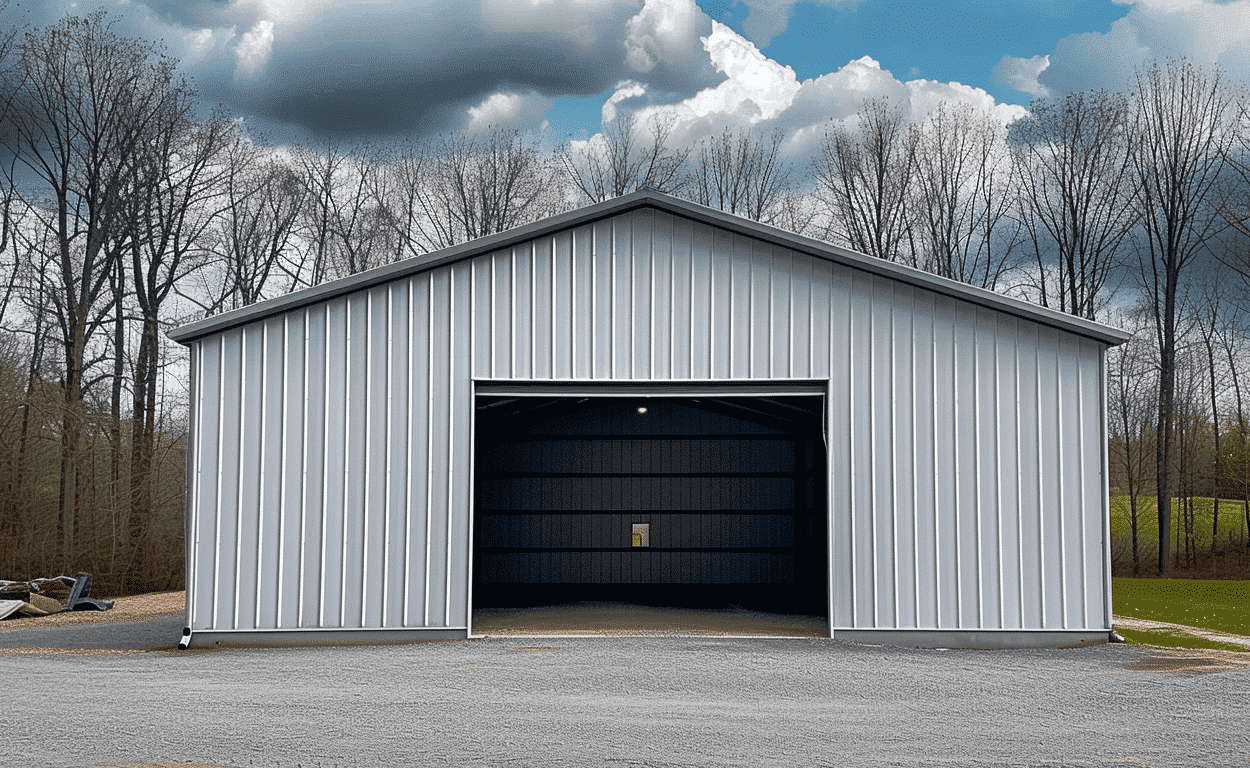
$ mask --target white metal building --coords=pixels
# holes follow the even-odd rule
[[[184,644],[371,641],[468,636],[478,598],[606,596],[619,600],[650,589],[699,600],[737,593],[815,596],[836,638],[919,645],[992,647],[1103,641],[1111,626],[1104,357],[1126,333],[658,194],[645,191],[190,324],[170,334],[191,350],[191,423],[187,502],[187,611]]]

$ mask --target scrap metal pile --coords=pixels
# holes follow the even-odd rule
[[[61,576],[23,581],[0,580],[0,619],[49,615],[63,611],[84,610],[107,610],[113,607],[115,601],[98,599],[90,597],[92,578],[90,574],[80,572],[77,577]]]

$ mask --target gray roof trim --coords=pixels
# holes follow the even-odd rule
[[[169,332],[168,337],[183,344],[237,326],[443,266],[447,264],[502,250],[518,243],[649,206],[682,217],[769,242],[796,251],[1000,311],[1115,346],[1132,338],[1123,330],[1049,309],[902,265],[878,259],[837,246],[650,190],[643,190],[418,257],[414,257],[183,325]]]

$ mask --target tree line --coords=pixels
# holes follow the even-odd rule
[[[1159,531],[1170,530],[1170,500],[1196,461],[1187,444],[1207,439],[1213,457],[1247,437],[1241,404],[1244,287],[1250,282],[1250,116],[1241,87],[1185,59],[1143,69],[1125,93],[1088,92],[1035,101],[1026,117],[1008,126],[968,105],[946,104],[916,123],[887,100],[866,101],[854,119],[830,123],[810,164],[786,156],[786,134],[730,127],[687,144],[675,141],[673,120],[623,115],[590,140],[550,145],[543,138],[503,128],[435,137],[275,146],[222,110],[203,115],[200,95],[157,44],[116,36],[103,13],[0,35],[0,413],[0,578],[89,570],[107,592],[170,588],[181,585],[186,393],[177,379],[186,357],[163,334],[179,323],[512,228],[580,205],[650,188],[988,289],[1016,294],[1066,313],[1132,326],[1138,336],[1109,356],[1113,463],[1134,499],[1150,491],[1160,500]],[[1179,563],[1160,534],[1157,571]],[[1221,477],[1240,465],[1227,457],[1212,476]],[[1198,406],[1208,427],[1194,427]]]

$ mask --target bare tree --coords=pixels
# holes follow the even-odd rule
[[[132,195],[127,240],[130,272],[139,325],[138,344],[133,365],[130,445],[129,504],[120,526],[127,540],[124,549],[128,562],[120,567],[122,573],[133,574],[131,564],[142,561],[143,538],[154,510],[153,465],[157,444],[157,387],[162,365],[162,331],[166,302],[205,244],[205,235],[212,220],[222,206],[220,181],[225,172],[224,155],[233,130],[221,114],[201,123],[193,119],[194,94],[185,87],[171,97],[151,121],[152,136],[136,153],[131,168]],[[137,590],[145,585],[131,584]]]
[[[683,188],[691,199],[698,203],[759,221],[772,224],[782,218],[780,205],[789,190],[791,170],[789,164],[780,158],[780,149],[784,134],[776,129],[766,137],[754,135],[748,128],[738,131],[726,127],[720,135],[702,140],[692,169]]]
[[[1160,535],[1158,570],[1167,570],[1172,491],[1173,429],[1175,414],[1178,297],[1186,271],[1220,229],[1219,183],[1230,136],[1228,116],[1231,98],[1218,70],[1211,74],[1189,60],[1170,61],[1164,69],[1155,64],[1137,75],[1130,140],[1131,168],[1138,191],[1136,202],[1143,235],[1139,248],[1140,274],[1154,322],[1154,333],[1159,352],[1159,369],[1156,472]]]
[[[414,229],[407,237],[425,251],[435,250],[503,231],[552,215],[564,209],[565,201],[560,176],[550,159],[517,131],[494,130],[482,136],[463,134],[447,136],[436,145],[425,149],[426,156],[408,167],[421,172],[414,203],[420,214],[410,219]]]
[[[1106,285],[1120,263],[1120,250],[1137,220],[1137,209],[1132,206],[1136,177],[1130,172],[1129,141],[1129,101],[1124,95],[1097,91],[1032,102],[1029,115],[1010,126],[1016,153],[1019,220],[1025,229],[1037,267],[1037,296],[1040,304],[1093,320],[1109,298]]]
[[[814,168],[820,194],[830,219],[829,234],[850,247],[877,258],[891,261],[906,260],[909,217],[908,202],[915,172],[916,135],[908,130],[901,110],[882,99],[866,101],[858,113],[858,126],[854,132],[842,125],[826,134]]]
[[[205,234],[213,258],[197,269],[198,286],[194,294],[183,294],[210,313],[233,309],[255,303],[266,296],[273,277],[281,272],[282,259],[288,258],[307,188],[301,175],[281,160],[266,157],[264,152],[244,138],[239,137],[228,146],[225,169],[220,182],[225,204]]]
[[[690,150],[673,148],[669,142],[676,118],[655,114],[644,126],[634,113],[628,113],[609,123],[600,134],[576,148],[571,141],[556,153],[557,162],[567,180],[591,203],[600,202],[644,188],[651,188],[664,193],[674,193],[680,190],[683,180],[683,171]]]
[[[294,284],[314,285],[326,280],[360,272],[390,261],[396,250],[392,243],[396,233],[385,200],[380,194],[380,153],[365,144],[346,148],[335,142],[330,142],[323,153],[299,146],[294,151],[293,166],[301,173],[306,189],[302,211],[301,237],[306,252],[293,272]]]
[[[1217,271],[1212,277],[1212,282],[1205,287],[1202,304],[1195,325],[1199,335],[1208,379],[1207,384],[1212,432],[1212,481],[1213,511],[1211,552],[1215,552],[1217,548],[1222,484],[1224,477],[1223,451],[1221,433],[1219,395],[1226,385],[1218,354],[1223,346],[1221,336],[1223,332],[1225,309],[1221,300],[1221,290],[1219,285],[1223,276]]]
[[[161,113],[178,86],[173,63],[152,44],[121,38],[112,33],[101,12],[84,18],[68,16],[52,27],[27,34],[19,47],[19,63],[24,77],[11,105],[5,140],[18,161],[34,177],[39,193],[48,203],[30,208],[35,214],[34,225],[54,233],[54,278],[58,284],[54,304],[62,345],[64,396],[62,427],[62,469],[59,484],[58,546],[65,565],[72,554],[80,492],[78,459],[85,414],[83,402],[88,346],[104,321],[113,298],[107,290],[110,276],[114,274],[119,228],[124,228],[125,200],[133,157],[151,139],[153,118]]]
[[[1004,127],[988,114],[978,112],[970,105],[942,105],[915,129],[915,170],[913,210],[916,248],[913,257],[915,266],[948,278],[993,290],[1015,267],[1020,225],[1008,217],[1014,206],[1014,191],[1011,182],[1011,158],[1006,147]]]
[[[1134,330],[1134,336],[1125,344],[1109,349],[1107,355],[1108,406],[1111,458],[1116,464],[1129,503],[1132,563],[1134,575],[1138,574],[1140,566],[1139,542],[1140,538],[1140,501],[1152,470],[1154,428],[1151,422],[1152,404],[1158,402],[1153,393],[1154,379],[1150,374],[1155,368],[1149,345],[1148,329],[1136,314],[1122,313],[1109,318],[1118,325]]]

